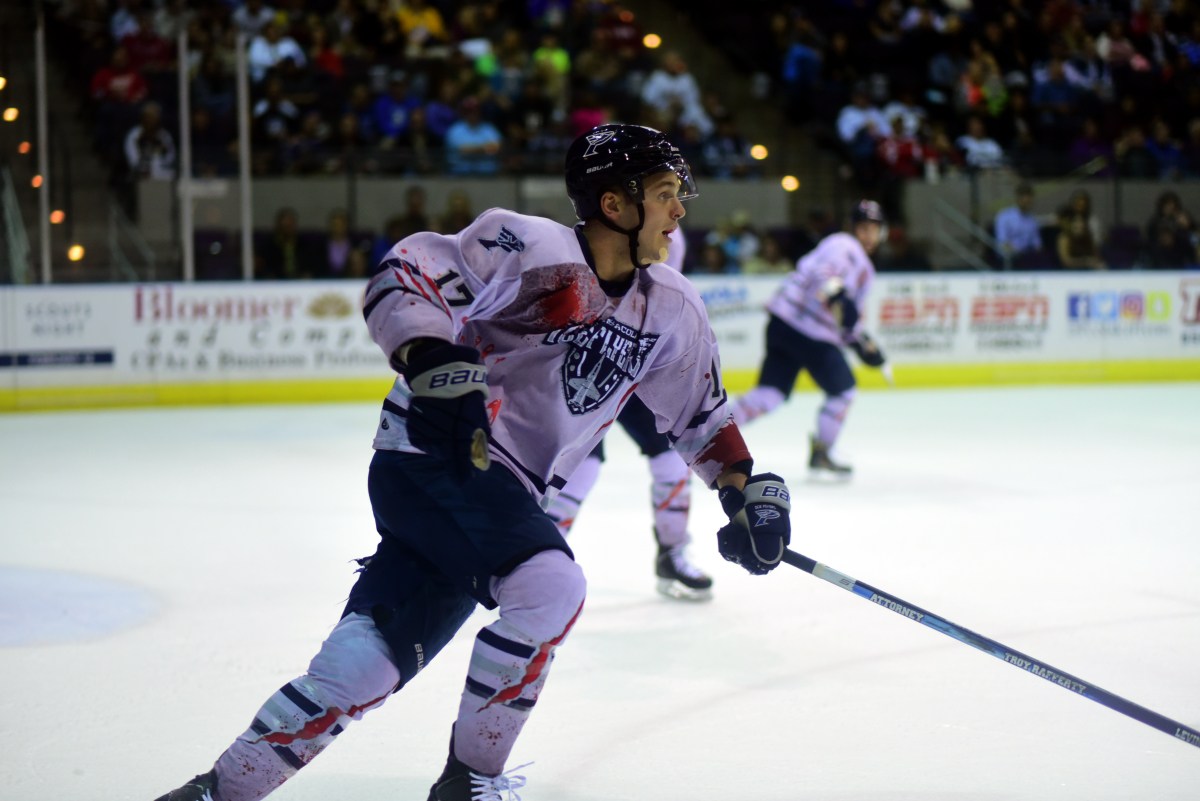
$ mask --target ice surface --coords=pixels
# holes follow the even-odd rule
[[[338,615],[353,577],[352,558],[373,551],[375,538],[364,484],[377,405],[132,410],[0,416],[0,798],[13,801],[147,801],[207,767],[274,689],[301,672]],[[787,566],[754,579],[718,559],[712,534],[723,519],[714,496],[694,483],[693,556],[715,576],[715,601],[704,606],[668,601],[654,594],[647,466],[622,431],[608,438],[609,461],[571,539],[591,584],[585,614],[564,646],[511,764],[530,761],[525,801],[1189,801],[1200,798],[1199,750]],[[794,489],[795,550],[1182,723],[1200,726],[1200,384],[862,393],[841,442],[858,475],[847,486],[810,485],[804,475],[816,396],[807,392],[745,430],[759,467],[781,473]],[[429,669],[271,798],[283,801],[393,801],[422,798],[441,765],[473,632],[491,617],[481,611]]]

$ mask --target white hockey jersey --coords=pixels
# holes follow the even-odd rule
[[[455,236],[420,232],[397,243],[384,259],[381,271],[367,285],[363,312],[373,339],[388,356],[402,343],[420,337],[434,337],[478,348],[489,371],[492,459],[508,466],[537,497],[544,499],[560,487],[606,432],[633,391],[656,415],[658,425],[697,474],[710,486],[727,467],[751,458],[726,406],[715,337],[698,293],[686,278],[663,264],[636,271],[632,286],[622,297],[608,298],[591,267],[583,233],[547,219],[491,208]],[[399,375],[384,403],[374,447],[418,453],[404,427],[411,391]]]
[[[829,279],[836,276],[841,279],[847,293],[861,312],[865,309],[865,302],[875,275],[873,264],[865,249],[855,236],[844,232],[829,235],[821,240],[815,248],[798,260],[796,271],[789,276],[766,305],[767,310],[810,338],[839,345],[845,344],[847,340],[826,304],[823,288]],[[866,322],[861,316],[850,337],[858,333]]]

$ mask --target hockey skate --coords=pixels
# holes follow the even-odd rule
[[[156,801],[214,801],[214,794],[217,782],[215,770],[202,775],[198,775],[182,786],[159,797]]]
[[[442,774],[432,786],[427,801],[521,801],[515,791],[525,785],[525,777],[508,773],[492,776],[477,773],[451,755]]]
[[[814,437],[810,437],[811,451],[809,469],[810,478],[817,480],[847,481],[852,477],[853,471],[851,466],[835,462],[830,453],[830,446]]]
[[[670,547],[660,545],[656,561],[657,588],[659,593],[670,598],[691,601],[706,601],[712,598],[712,579],[690,562],[682,545]]]

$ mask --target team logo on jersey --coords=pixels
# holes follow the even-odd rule
[[[656,334],[645,334],[625,324],[609,318],[595,323],[550,332],[544,339],[545,344],[571,344],[562,368],[562,381],[564,398],[571,413],[577,415],[585,414],[599,407],[627,380],[633,380],[641,371],[647,356],[660,336]]]
[[[525,248],[524,242],[505,226],[501,226],[500,231],[495,239],[487,239],[479,238],[478,240],[489,252],[496,247],[498,247],[507,252],[523,252]]]

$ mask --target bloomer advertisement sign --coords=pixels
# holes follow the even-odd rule
[[[394,375],[368,334],[361,315],[361,282],[323,282],[98,285],[0,288],[0,409],[110,404],[313,399],[381,398]],[[900,386],[1039,380],[1117,380],[1133,378],[1200,378],[1200,273],[1163,271],[1092,273],[886,274],[877,277],[864,311],[866,326],[885,350]],[[763,355],[764,305],[783,281],[783,276],[695,276],[694,280],[719,342],[725,382],[735,394],[754,381]],[[878,380],[874,371],[858,370],[864,384]]]
[[[219,387],[249,382],[319,382],[331,379],[388,377],[387,362],[369,337],[361,315],[361,284],[304,282],[291,284],[159,284],[99,286],[25,287],[0,290],[0,390],[48,392],[56,388],[132,387],[142,391],[177,385]]]

